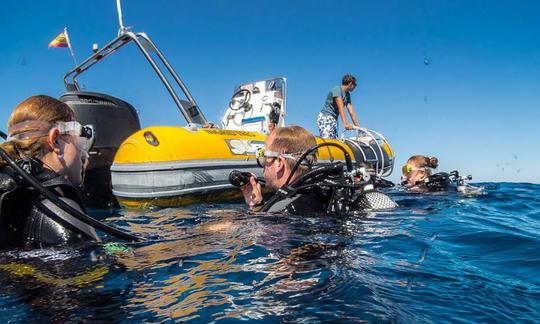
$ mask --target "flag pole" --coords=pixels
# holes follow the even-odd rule
[[[78,65],[74,52],[73,48],[72,48],[70,40],[68,34],[67,27],[65,27],[64,30],[64,35],[65,35],[68,46],[69,49],[73,60],[76,67]]]
[[[119,35],[126,31],[126,29],[124,25],[123,24],[123,16],[122,11],[121,0],[116,0],[117,10],[119,26]]]

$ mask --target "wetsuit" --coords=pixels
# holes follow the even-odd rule
[[[14,248],[18,247],[29,248],[34,248],[60,244],[69,244],[87,240],[100,241],[93,228],[79,221],[59,208],[50,201],[46,199],[34,188],[29,188],[17,173],[10,166],[4,166],[0,171],[0,248]],[[74,208],[81,210],[82,203],[76,188],[72,186],[68,180],[52,171],[44,168],[37,162],[33,167],[32,175],[45,187],[57,193],[59,197]]]
[[[333,205],[339,204],[334,190],[325,189],[318,187],[314,187],[300,192],[290,197],[285,197],[276,200],[272,199],[265,205],[262,205],[259,210],[271,212],[286,212],[294,214],[317,213],[327,213],[332,212]],[[375,190],[369,190],[362,193],[350,202],[346,202],[348,211],[372,211],[396,208],[398,205],[389,197],[383,193]]]
[[[283,197],[276,201],[272,201],[271,205],[262,205],[261,210],[272,212],[285,212],[294,214],[307,213],[326,213],[329,204],[331,200],[331,196],[329,192],[324,190],[321,188],[314,188],[310,189],[304,190],[290,197]]]

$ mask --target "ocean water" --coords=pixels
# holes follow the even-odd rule
[[[485,189],[482,195],[468,196],[452,193],[419,195],[396,191],[389,193],[401,206],[395,211],[341,217],[285,216],[249,213],[242,204],[197,205],[186,208],[138,211],[117,210],[114,214],[93,213],[108,223],[144,237],[145,242],[133,244],[102,244],[28,251],[4,251],[0,253],[0,322],[94,321],[139,322],[187,321],[200,322],[236,322],[240,320],[271,322],[398,322],[413,323],[476,322],[540,322],[540,184],[481,183]]]

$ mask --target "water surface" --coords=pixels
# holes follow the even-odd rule
[[[192,320],[198,322],[234,322],[244,320],[303,322],[350,321],[387,322],[539,322],[540,315],[540,185],[528,184],[485,183],[485,195],[467,197],[456,193],[421,195],[393,191],[389,194],[402,206],[395,211],[354,215],[344,217],[288,216],[249,213],[241,204],[196,205],[186,208],[138,211],[119,210],[113,214],[93,213],[108,223],[146,237],[146,242],[122,246],[96,245],[28,251],[5,251],[0,254],[0,321],[86,321],[151,322]]]

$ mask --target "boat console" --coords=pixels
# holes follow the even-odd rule
[[[222,118],[221,123],[223,129],[251,131],[269,134],[274,127],[284,126],[285,122],[286,108],[286,78],[274,78],[266,80],[244,83],[236,87],[228,108]]]

